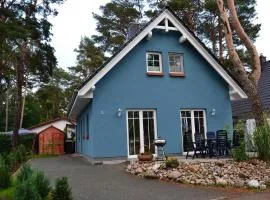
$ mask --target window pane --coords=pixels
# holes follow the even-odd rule
[[[149,69],[146,69],[150,72],[159,72],[161,71],[161,67],[160,58],[161,55],[156,53],[148,53],[147,56],[147,68]]]
[[[154,55],[154,60],[157,61],[155,60],[159,60],[159,55],[157,54]]]
[[[149,71],[159,72],[160,71],[160,67],[159,66],[155,67],[157,66],[149,66],[148,68],[148,72]]]
[[[154,64],[155,67],[159,67],[160,66],[159,61],[160,60],[156,60],[155,59]]]
[[[153,60],[153,54],[148,54],[148,60]]]
[[[134,114],[134,118],[139,118],[139,111],[134,111],[133,114]]]
[[[149,116],[153,116],[153,111],[143,111],[143,120],[144,138],[144,147],[145,151],[149,151],[153,153],[155,153],[155,146],[153,145],[154,135],[154,119]]]
[[[170,72],[183,72],[183,62],[182,58],[183,60],[183,55],[181,54],[169,54],[169,62]]]

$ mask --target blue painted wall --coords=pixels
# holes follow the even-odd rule
[[[83,153],[94,158],[103,157],[112,157],[127,156],[127,136],[126,109],[156,109],[157,115],[157,134],[167,140],[166,149],[166,153],[182,153],[182,139],[180,119],[180,110],[185,108],[194,109],[205,109],[207,117],[207,131],[213,131],[227,127],[232,128],[232,115],[228,89],[228,85],[192,46],[187,41],[183,44],[179,44],[178,40],[181,33],[173,32],[153,31],[153,38],[149,41],[144,39],[104,77],[96,84],[96,88],[93,100],[91,104],[80,117],[79,120],[84,117],[86,112],[90,113],[91,125],[91,138],[83,143]],[[146,51],[157,51],[162,53],[162,62],[164,77],[146,76]],[[168,58],[168,52],[184,53],[184,65],[185,77],[169,77]],[[117,111],[119,107],[124,111],[122,117],[117,117]],[[210,112],[214,107],[216,110],[216,115],[211,117]]]
[[[93,124],[94,122],[92,112],[92,104],[90,103],[84,110],[84,111],[77,120],[76,135],[76,151],[86,155],[90,157],[93,155],[93,126],[94,128]],[[87,127],[87,114],[88,116],[88,121],[89,125]],[[88,134],[88,138],[87,136]]]

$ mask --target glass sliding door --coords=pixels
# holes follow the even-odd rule
[[[143,111],[143,121],[144,145],[144,151],[146,151],[150,152],[154,154],[155,152],[155,145],[153,144],[155,137],[155,126],[154,111]]]
[[[143,152],[149,151],[153,153],[154,155],[155,151],[155,147],[153,144],[153,142],[156,137],[156,115],[155,110],[131,110],[127,111],[127,115],[128,137],[128,144],[129,156],[133,156]]]
[[[206,119],[205,110],[181,110],[181,124],[182,128],[183,144],[184,152],[186,152],[186,145],[185,143],[187,135],[190,134],[192,137],[193,142],[194,140],[194,134],[197,133],[201,133],[205,135],[206,135]]]
[[[128,127],[129,145],[129,149],[130,155],[135,155],[140,153],[140,126],[139,111],[129,111],[128,114]]]

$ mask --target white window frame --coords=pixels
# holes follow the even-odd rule
[[[147,72],[152,73],[162,73],[163,72],[162,67],[162,54],[158,52],[147,52],[146,55],[146,66]],[[148,68],[149,68],[148,63],[148,55],[158,55],[159,57],[160,71],[149,71]],[[157,67],[156,65],[155,67]]]
[[[182,53],[169,52],[168,55],[168,59],[169,73],[184,73],[184,54]],[[180,69],[182,69],[182,71],[171,71],[170,59],[170,55],[175,55],[173,56],[178,55],[180,56],[180,60],[181,64]]]
[[[128,112],[130,111],[135,112],[133,111],[137,111],[139,112],[140,130],[140,144],[143,144],[143,145],[140,146],[140,152],[144,152],[144,138],[143,123],[143,112],[145,111],[149,111],[153,112],[154,122],[154,139],[157,139],[157,123],[156,110],[154,109],[130,109],[126,110],[126,120],[127,138],[127,154],[129,159],[132,159],[137,158],[137,155],[130,155],[129,148],[129,134],[128,117]],[[155,152],[154,156],[157,156],[157,148],[155,145]]]
[[[182,128],[182,119],[181,112],[183,111],[187,111],[191,112],[191,119],[192,135],[192,140],[195,141],[194,135],[195,133],[195,123],[194,112],[197,111],[203,111],[204,125],[205,129],[204,136],[207,140],[207,125],[206,110],[204,109],[181,109],[180,112],[180,121],[181,127],[180,125],[181,131],[180,129],[182,140],[182,145],[183,155],[184,155],[188,152],[184,152],[184,144]],[[194,152],[189,152],[192,153]]]

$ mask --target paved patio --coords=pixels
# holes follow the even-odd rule
[[[202,200],[206,199],[209,200],[220,199],[218,200],[227,199],[251,199],[270,199],[270,195],[267,193],[261,193],[257,194],[252,192],[244,192],[244,193],[237,191],[232,192],[231,190],[220,188],[198,187],[165,182],[161,182],[156,180],[148,180],[129,175],[124,170],[124,164],[108,165],[97,165],[93,166],[79,157],[75,156],[61,156],[59,157],[35,159],[30,162],[33,168],[43,170],[50,179],[54,180],[59,177],[66,176],[68,177],[71,185],[74,197],[77,200],[108,200],[106,199],[115,200],[136,200],[140,199],[155,200],[182,200],[195,199]]]

